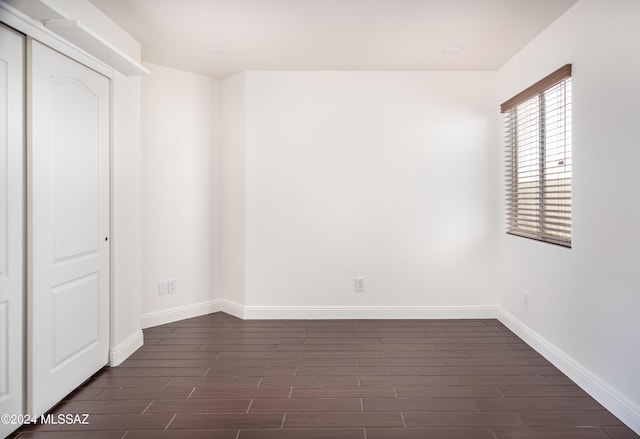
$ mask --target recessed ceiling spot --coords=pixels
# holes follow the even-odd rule
[[[451,45],[443,49],[443,53],[444,52],[451,55],[456,55],[463,51],[464,49],[464,47],[460,45]]]
[[[224,51],[221,47],[212,45],[210,45],[205,47],[205,49],[209,52],[218,54],[224,52]]]

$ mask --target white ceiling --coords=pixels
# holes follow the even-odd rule
[[[142,57],[145,61],[221,78],[246,70],[495,70],[501,66],[573,4],[577,0],[92,0],[90,1],[142,43]],[[456,55],[443,52],[445,48],[453,45],[463,46],[464,50]],[[208,45],[223,50],[217,53],[206,50]]]

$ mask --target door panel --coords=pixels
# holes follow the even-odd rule
[[[24,140],[24,55],[25,41],[24,36],[0,24],[0,414],[19,414],[24,412],[24,397],[23,355],[24,337],[23,331],[24,319],[24,226]],[[19,426],[0,423],[0,437],[6,436]]]
[[[109,222],[108,170],[109,156],[109,80],[96,72],[30,39],[30,86],[31,140],[28,153],[30,199],[28,203],[29,293],[28,309],[32,315],[28,333],[29,373],[28,381],[29,413],[42,414],[108,362],[109,247],[108,238]]]
[[[53,91],[53,124],[54,128],[53,151],[54,157],[62,157],[71,159],[54,159],[51,178],[53,194],[52,198],[54,251],[54,262],[59,263],[96,254],[99,250],[99,181],[93,177],[99,174],[99,143],[95,142],[95,137],[98,132],[99,119],[95,113],[99,103],[99,97],[78,80],[70,78],[52,78],[50,84]],[[82,125],[78,126],[78,114],[95,116],[83,118]],[[83,181],[84,185],[77,185],[78,181]]]
[[[99,311],[99,278],[97,272],[84,277],[70,281],[52,288],[53,300],[54,329],[51,341],[55,347],[54,358],[54,370],[59,367],[63,367],[68,361],[78,355],[84,350],[93,348],[100,340],[99,322],[92,319]],[[71,308],[82,308],[83,314],[75,316],[76,321],[75,325],[68,325],[63,319]],[[82,327],[84,331],[76,331],[74,327]]]

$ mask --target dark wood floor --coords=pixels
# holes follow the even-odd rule
[[[271,438],[382,439],[435,438],[439,439],[628,438],[639,437],[496,320],[346,320],[324,321],[243,321],[220,312],[145,330],[145,345],[119,367],[104,369],[54,409],[53,414],[89,413],[88,425],[42,425],[23,428],[14,436],[23,439],[75,439],[170,439],[246,439]]]

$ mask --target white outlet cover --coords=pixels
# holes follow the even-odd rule
[[[169,279],[167,282],[167,288],[168,294],[172,294],[176,293],[176,280],[174,279]]]
[[[166,282],[159,282],[158,285],[158,295],[166,295],[168,292],[168,283]]]

